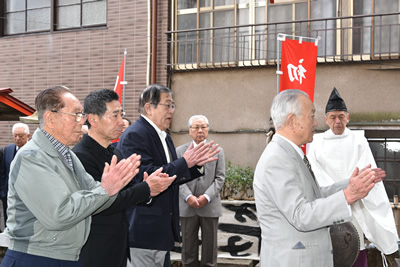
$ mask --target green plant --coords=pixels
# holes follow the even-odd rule
[[[242,167],[242,166],[233,164],[229,160],[226,165],[225,182],[222,191],[221,198],[226,199],[237,197],[238,194],[240,199],[244,199],[246,194],[247,198],[252,197],[248,192],[253,190],[253,184],[254,170],[249,166]]]

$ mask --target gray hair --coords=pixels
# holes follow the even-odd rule
[[[306,96],[308,99],[308,95],[304,92],[300,90],[294,89],[286,90],[281,92],[273,99],[271,109],[270,111],[274,126],[277,130],[283,127],[289,115],[292,114],[296,115],[297,117],[301,117],[303,109],[303,107],[300,100],[300,96]]]
[[[138,110],[141,114],[145,115],[145,109],[144,107],[146,103],[148,103],[152,104],[155,109],[159,103],[161,99],[161,94],[163,93],[167,93],[171,95],[172,97],[172,92],[168,87],[158,84],[152,84],[143,90],[139,99],[139,105]]]
[[[207,126],[209,126],[209,122],[207,117],[203,115],[193,115],[188,121],[188,128],[190,128],[191,127],[194,120],[201,119],[205,120],[207,124]]]
[[[29,134],[30,132],[28,125],[24,123],[15,123],[12,128],[12,132],[14,135],[15,129],[20,128],[24,128],[24,132],[25,134]]]
[[[44,114],[48,111],[58,111],[62,109],[65,105],[63,98],[62,98],[64,94],[68,93],[72,94],[68,87],[62,86],[56,86],[47,89],[39,93],[35,99],[35,104],[37,111],[40,127],[43,127],[44,123]]]

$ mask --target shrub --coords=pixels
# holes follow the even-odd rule
[[[242,167],[239,165],[233,165],[229,160],[226,165],[225,182],[222,191],[221,198],[225,199],[240,198],[238,199],[252,198],[254,170],[249,166]]]

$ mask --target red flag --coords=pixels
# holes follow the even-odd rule
[[[121,103],[123,95],[123,86],[122,82],[124,81],[124,67],[125,55],[122,62],[122,63],[120,67],[119,73],[118,73],[115,85],[114,90],[119,96],[119,102]]]
[[[304,41],[300,43],[298,40],[285,39],[282,43],[281,69],[282,73],[280,80],[280,91],[288,89],[298,89],[306,92],[311,100],[313,101],[314,95],[315,78],[317,58],[317,45],[313,42],[306,42]]]

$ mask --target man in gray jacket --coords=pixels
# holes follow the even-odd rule
[[[220,191],[225,179],[225,162],[223,149],[219,147],[220,151],[216,156],[218,160],[204,164],[205,170],[205,175],[185,184],[180,185],[179,204],[182,238],[182,262],[183,266],[213,266],[217,266],[217,241],[218,219],[222,215],[220,195]],[[202,115],[194,115],[189,119],[188,124],[189,133],[193,140],[192,141],[177,148],[177,156],[181,158],[192,142],[194,146],[202,142],[206,142],[208,135],[209,123],[207,118]],[[201,227],[202,243],[201,261],[199,265],[198,256],[199,248],[198,233]]]
[[[8,199],[8,219],[5,233],[10,239],[10,246],[0,266],[79,266],[78,259],[80,251],[89,234],[92,214],[103,210],[109,207],[115,199],[115,195],[127,184],[138,171],[140,157],[134,155],[117,163],[115,155],[110,164],[106,163],[101,181],[97,182],[87,173],[74,153],[67,146],[76,142],[81,134],[81,128],[87,116],[81,112],[83,108],[80,102],[66,87],[58,86],[42,91],[35,100],[40,126],[35,132],[31,140],[19,150],[11,165]]]
[[[363,198],[385,174],[382,170],[376,172],[368,165],[360,171],[357,167],[349,178],[328,187],[319,187],[309,162],[301,149],[302,145],[311,142],[317,122],[315,118],[315,108],[307,94],[299,90],[286,90],[279,93],[273,100],[271,108],[271,115],[276,131],[271,142],[267,146],[260,158],[255,170],[253,187],[254,189],[258,220],[260,224],[262,241],[260,255],[260,266],[289,267],[293,266],[302,267],[333,267],[332,245],[328,226],[349,221],[352,215],[350,205],[356,201]]]

